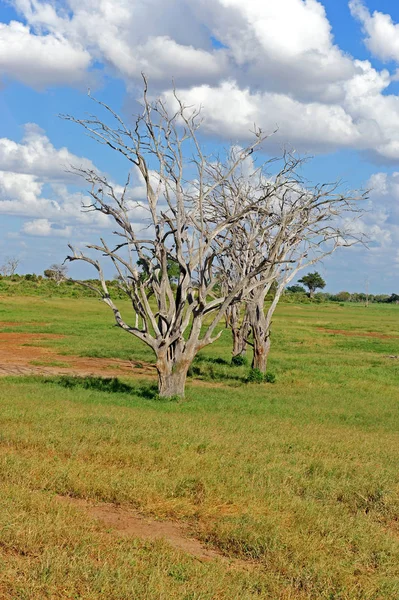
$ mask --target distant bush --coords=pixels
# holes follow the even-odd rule
[[[295,293],[306,294],[306,291],[304,287],[300,285],[295,285],[287,287],[287,292],[290,293]]]
[[[53,297],[86,298],[90,298],[99,297],[96,293],[89,289],[70,280],[59,282],[29,273],[23,276],[18,275],[8,276],[0,276],[0,293],[4,296],[30,296]],[[123,298],[123,295],[117,286],[116,282],[107,282],[112,297],[116,299]],[[90,282],[94,285],[98,284],[97,279]]]

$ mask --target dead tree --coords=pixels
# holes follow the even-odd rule
[[[228,214],[218,214],[215,210],[219,198],[229,194],[235,173],[266,137],[260,130],[255,130],[253,143],[244,149],[230,151],[225,160],[206,156],[203,152],[196,133],[201,122],[200,111],[186,106],[175,96],[175,108],[172,114],[161,100],[150,101],[144,79],[143,110],[130,128],[108,105],[97,101],[105,115],[103,119],[93,116],[83,120],[66,115],[65,118],[82,126],[94,139],[123,156],[145,184],[144,198],[134,199],[129,175],[124,187],[114,185],[106,176],[92,170],[75,169],[90,185],[91,202],[83,208],[88,211],[97,211],[107,216],[115,229],[113,241],[103,238],[99,244],[86,247],[111,261],[119,277],[119,285],[131,302],[132,314],[130,318],[122,315],[108,288],[100,260],[73,248],[66,260],[87,262],[97,270],[100,286],[90,286],[113,311],[117,325],[149,346],[155,352],[160,397],[183,396],[188,368],[199,350],[215,341],[220,335],[217,329],[229,306],[250,291],[255,276],[268,268],[268,258],[261,260],[228,290],[220,294],[214,268],[224,244],[212,244],[216,237],[229,230],[257,205],[257,198],[240,206],[237,202]],[[178,276],[172,287],[168,271],[171,260],[178,268]],[[138,211],[147,215],[140,227]]]
[[[6,257],[5,260],[4,264],[0,267],[0,273],[4,276],[11,276],[15,274],[19,265],[20,265],[20,261],[21,260],[16,257],[12,256],[10,257]]]
[[[361,212],[358,201],[367,195],[340,194],[338,184],[323,184],[308,188],[298,171],[303,161],[293,155],[285,155],[282,170],[273,178],[261,170],[255,170],[249,175],[232,178],[228,204],[219,206],[219,214],[228,214],[236,204],[242,207],[247,203],[252,205],[254,197],[258,198],[257,208],[247,213],[244,219],[219,236],[224,249],[221,259],[224,265],[225,280],[224,284],[227,289],[235,285],[236,280],[255,270],[257,265],[267,260],[267,268],[258,273],[249,292],[241,295],[241,307],[236,306],[230,312],[230,325],[233,331],[233,352],[244,353],[247,342],[254,347],[252,367],[265,373],[270,349],[270,334],[272,318],[284,289],[300,270],[314,264],[335,251],[338,247],[349,246],[362,240],[352,225],[353,219]],[[274,282],[274,298],[267,307],[265,300]]]
[[[66,280],[67,276],[67,272],[68,270],[66,264],[61,264],[53,263],[49,268],[44,271],[44,275],[47,279],[51,279],[59,285]]]

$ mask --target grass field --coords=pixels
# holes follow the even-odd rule
[[[155,400],[151,381],[130,378],[110,387],[97,380],[83,382],[57,377],[0,377],[0,599],[206,600],[287,599],[370,600],[399,599],[399,358],[399,315],[399,306],[280,305],[275,318],[270,369],[276,376],[276,384],[243,384],[245,368],[229,368],[230,340],[227,332],[196,361],[184,403]],[[130,336],[112,326],[112,315],[97,300],[2,298],[0,302],[0,332],[53,333],[63,337],[40,341],[64,356],[75,355],[152,361],[151,352]],[[131,507],[148,517],[184,522],[190,534],[220,553],[220,558],[204,561],[172,547],[166,540],[151,541],[116,535],[113,530],[74,505],[57,501],[59,495]]]

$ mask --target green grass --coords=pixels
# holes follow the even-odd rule
[[[399,338],[348,337],[323,333],[322,328],[399,335],[399,306],[281,305],[275,317],[270,371],[277,375],[275,384],[241,384],[249,368],[230,366],[229,335],[224,333],[220,341],[201,353],[184,402],[159,402],[149,381],[34,377],[0,379],[0,597],[15,599],[179,599],[183,600],[246,599],[382,600],[399,598],[399,360],[388,357],[399,354]],[[13,322],[6,331],[47,332],[66,336],[40,342],[67,354],[152,360],[151,353],[130,336],[112,326],[112,315],[96,300],[49,300],[12,298],[0,300],[0,321]],[[143,514],[185,521],[193,534],[229,558],[242,560],[237,566],[217,559],[206,564],[163,543],[120,538],[76,508],[56,502],[56,493],[137,507]]]
[[[30,364],[34,366],[47,366],[60,367],[67,368],[72,366],[69,363],[55,360],[47,360],[49,361],[43,360],[33,360],[29,362],[31,363]]]

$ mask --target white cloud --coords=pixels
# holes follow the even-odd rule
[[[324,104],[319,102],[306,103],[293,99],[289,95],[265,92],[252,92],[248,89],[240,89],[235,82],[224,82],[218,88],[206,85],[177,91],[187,105],[200,103],[203,107],[204,129],[213,134],[221,134],[230,139],[247,139],[255,123],[262,126],[264,133],[273,132],[278,126],[278,132],[271,141],[280,144],[288,141],[293,144],[298,144],[305,150],[317,149],[322,150],[353,146],[360,139],[360,134],[350,115],[341,106]],[[173,105],[173,92],[168,90],[164,95],[167,102]]]
[[[394,60],[399,62],[399,24],[395,24],[390,15],[375,10],[372,15],[361,0],[350,0],[349,5],[352,14],[362,25],[363,29],[367,36],[365,43],[373,55],[384,61]]]
[[[361,217],[357,224],[358,230],[366,234],[369,239],[369,249],[364,256],[365,263],[377,271],[380,276],[385,276],[387,281],[392,280],[392,290],[395,283],[393,279],[392,266],[398,251],[399,243],[399,171],[390,175],[386,173],[380,172],[372,175],[366,185],[371,191],[366,211]]]
[[[21,173],[30,174],[47,179],[66,181],[70,181],[74,176],[67,172],[72,166],[93,169],[94,167],[91,161],[83,157],[79,157],[71,153],[68,149],[64,147],[56,149],[45,134],[43,130],[34,123],[25,124],[25,133],[22,141],[18,143],[7,138],[0,138],[0,170],[5,171],[11,171],[15,173]]]
[[[154,80],[170,80],[173,75],[191,81],[220,75],[225,62],[224,53],[213,49],[208,36],[202,30],[203,26],[191,16],[191,11],[183,0],[161,2],[157,0],[152,0],[142,3],[125,0],[103,0],[99,2],[92,0],[68,0],[68,12],[61,9],[57,12],[50,3],[30,0],[16,0],[15,5],[34,30],[38,32],[46,31],[52,35],[61,36],[76,47],[85,41],[85,49],[93,59],[104,63],[126,78],[139,77],[143,70]]]
[[[394,77],[386,70],[378,71],[367,61],[355,60],[336,45],[323,3],[318,0],[200,0],[192,4],[182,0],[66,0],[63,7],[45,0],[15,0],[15,5],[32,30],[19,23],[33,50],[47,37],[79,53],[81,60],[73,71],[79,73],[95,61],[100,61],[114,74],[123,78],[136,96],[141,70],[146,72],[153,87],[168,94],[172,76],[178,86],[193,103],[203,102],[207,116],[207,129],[214,134],[243,139],[255,122],[266,131],[280,127],[276,141],[293,144],[299,149],[315,152],[343,148],[366,150],[384,160],[393,161],[399,159],[399,98],[386,92]],[[353,15],[360,20],[368,36],[369,47],[381,58],[390,58],[399,53],[397,28],[388,15],[376,12],[371,15],[360,0],[352,0],[350,4]],[[17,41],[22,34],[15,24],[9,32]],[[219,41],[219,48],[212,44],[211,37]],[[52,81],[52,71],[49,67],[47,80]],[[61,81],[54,75],[54,83]]]
[[[91,198],[83,191],[76,191],[76,183],[86,188],[81,179],[65,172],[70,165],[96,170],[92,162],[87,159],[73,155],[67,148],[56,149],[42,130],[32,123],[25,127],[25,136],[20,144],[6,138],[0,139],[0,214],[28,219],[35,219],[24,223],[22,230],[24,234],[40,236],[69,236],[72,232],[75,238],[85,236],[89,229],[96,231],[109,229],[110,218],[98,211],[86,211],[83,207],[91,204]],[[140,203],[145,195],[145,186],[136,167],[132,173],[132,185],[128,191],[127,198],[133,221],[139,230],[148,223],[148,213]],[[115,194],[122,193],[123,189],[120,185],[114,183]]]
[[[30,27],[13,20],[9,25],[0,22],[0,74],[19,81],[35,88],[41,88],[48,85],[65,84],[75,84],[83,82],[87,70],[91,61],[90,53],[77,44],[73,44],[62,36],[56,33],[52,34],[36,35],[31,32]]]
[[[340,93],[338,84],[352,76],[354,69],[351,59],[334,44],[331,27],[322,4],[316,0],[246,0],[200,0],[191,4],[183,0],[148,0],[144,3],[132,0],[67,0],[68,11],[61,9],[57,11],[52,3],[38,0],[15,0],[15,5],[38,36],[43,36],[43,32],[69,41],[74,48],[84,43],[93,60],[99,60],[112,68],[130,83],[144,70],[154,83],[169,83],[173,76],[180,85],[208,83],[218,83],[227,78],[234,78],[241,85],[252,85],[277,91],[288,91],[304,97],[330,98]],[[210,36],[220,41],[224,47],[214,48]]]
[[[22,232],[28,235],[32,236],[47,237],[51,236],[58,237],[71,237],[72,232],[72,228],[70,227],[61,228],[56,226],[55,224],[44,218],[45,219],[36,219],[32,221],[25,222],[22,228]]]
[[[34,175],[3,171],[0,171],[0,199],[13,198],[19,198],[22,202],[27,203],[35,202],[36,199],[41,193],[43,185]]]
[[[70,191],[68,187],[55,184],[49,186],[49,191],[45,196],[42,192],[44,183],[37,180],[35,176],[17,173],[0,172],[0,215],[11,215],[30,218],[36,217],[42,220],[50,219],[60,226],[69,225],[86,226],[97,228],[105,228],[109,222],[108,217],[98,212],[86,212],[82,210],[82,203],[87,204],[91,201],[83,193]]]
[[[352,76],[355,70],[350,57],[345,55],[334,43],[330,25],[322,4],[315,0],[286,0],[272,1],[248,0],[244,3],[240,0],[201,0],[197,9],[198,17],[226,47],[230,62],[230,70],[224,75],[236,79],[240,86],[248,85],[257,89],[290,93],[301,99],[311,98],[312,100],[334,98],[340,93],[339,84]]]

